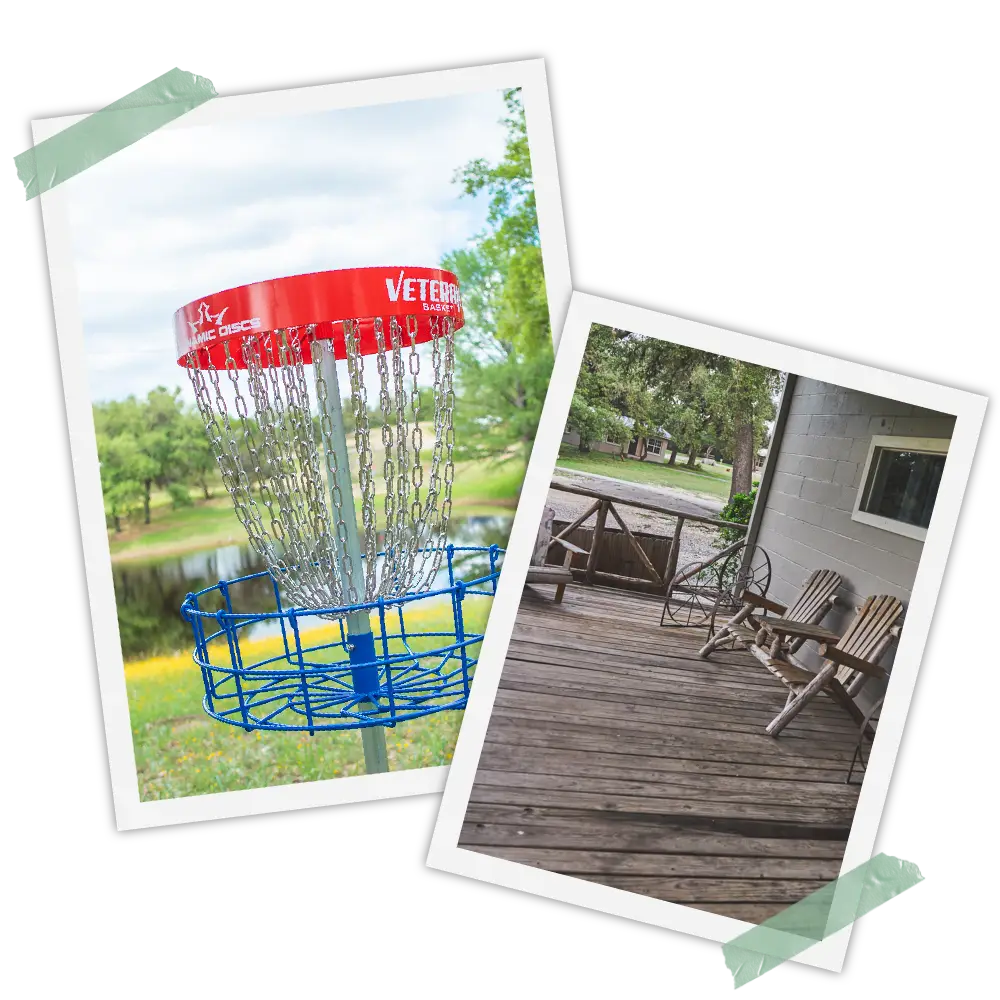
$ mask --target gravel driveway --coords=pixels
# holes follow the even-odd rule
[[[631,530],[672,536],[675,517],[626,505],[629,499],[670,507],[681,513],[715,518],[725,504],[721,499],[667,487],[655,487],[557,468],[553,482],[599,491],[623,502],[614,506]],[[689,520],[683,525],[678,565],[679,569],[688,563],[705,559],[727,546],[718,540],[718,529]],[[557,519],[571,522],[584,513],[594,502],[591,498],[550,488],[547,503],[555,510]],[[586,526],[593,527],[593,517]]]

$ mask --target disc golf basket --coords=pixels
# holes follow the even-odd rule
[[[766,595],[771,579],[771,563],[766,551],[759,546],[753,546],[748,559],[745,539],[741,539],[706,560],[690,563],[680,569],[669,582],[661,616],[661,627],[696,627],[707,626],[709,639],[715,633],[717,617],[725,620],[739,609],[743,593],[748,590],[760,596]]]
[[[204,709],[215,719],[247,730],[318,731],[361,729],[367,771],[387,771],[384,726],[466,705],[481,634],[467,628],[463,606],[469,597],[494,595],[502,549],[448,544],[454,474],[454,335],[464,320],[457,280],[450,272],[429,268],[362,268],[285,277],[231,289],[191,302],[174,314],[179,363],[188,369],[198,407],[235,512],[266,570],[187,595],[180,612],[193,628],[195,658],[205,683]],[[261,577],[270,577],[273,606],[249,608],[241,598],[259,590]],[[350,418],[344,418],[337,362],[343,362],[350,395]],[[366,376],[376,388],[378,438],[373,441]],[[418,381],[422,369],[430,374],[432,409],[428,406]],[[463,581],[458,570],[470,561],[481,567],[475,579]],[[432,422],[434,440],[425,442],[423,425]],[[250,629],[271,634],[248,643]]]

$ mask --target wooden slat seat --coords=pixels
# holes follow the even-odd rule
[[[811,672],[782,659],[770,658],[765,664],[770,671],[788,684],[806,684],[816,676]]]
[[[548,583],[555,584],[572,582],[572,574],[569,569],[561,566],[547,565],[529,567],[526,579],[526,583]]]

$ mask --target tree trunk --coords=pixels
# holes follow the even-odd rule
[[[208,484],[207,479],[203,479],[201,483],[203,494],[205,500],[211,500],[211,493]]]
[[[753,458],[753,427],[750,422],[740,424],[736,434],[733,460],[730,499],[737,493],[749,494],[752,486]]]
[[[686,467],[691,468],[695,468],[697,457],[697,453],[696,446],[691,445],[688,450],[688,454],[686,463]]]
[[[144,486],[144,522],[147,526],[151,523],[150,508],[151,480],[146,480]]]
[[[122,531],[121,520],[120,515],[116,513],[112,515],[115,533],[119,533]]]
[[[668,466],[675,466],[678,451],[678,447],[675,443],[671,442],[670,447],[670,455],[669,459],[667,463]]]

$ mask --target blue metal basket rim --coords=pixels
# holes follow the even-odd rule
[[[222,610],[215,612],[203,611],[191,603],[204,595],[251,580],[266,577],[274,578],[268,569],[229,580],[221,580],[216,584],[186,595],[180,607],[181,614],[188,621],[191,617],[208,618],[221,623],[225,621],[242,621],[253,622],[324,615],[343,615],[357,611],[368,611],[399,607],[410,602],[462,592],[485,596],[494,595],[472,589],[483,584],[493,582],[499,578],[500,568],[495,568],[488,574],[470,581],[457,580],[449,586],[435,590],[386,598],[380,597],[371,602],[315,609],[287,608],[273,612],[234,612]],[[494,558],[505,554],[505,550],[497,545],[485,546],[448,546],[445,551],[451,554],[457,552],[471,552],[488,553]],[[377,556],[383,556],[385,552],[379,552]]]

